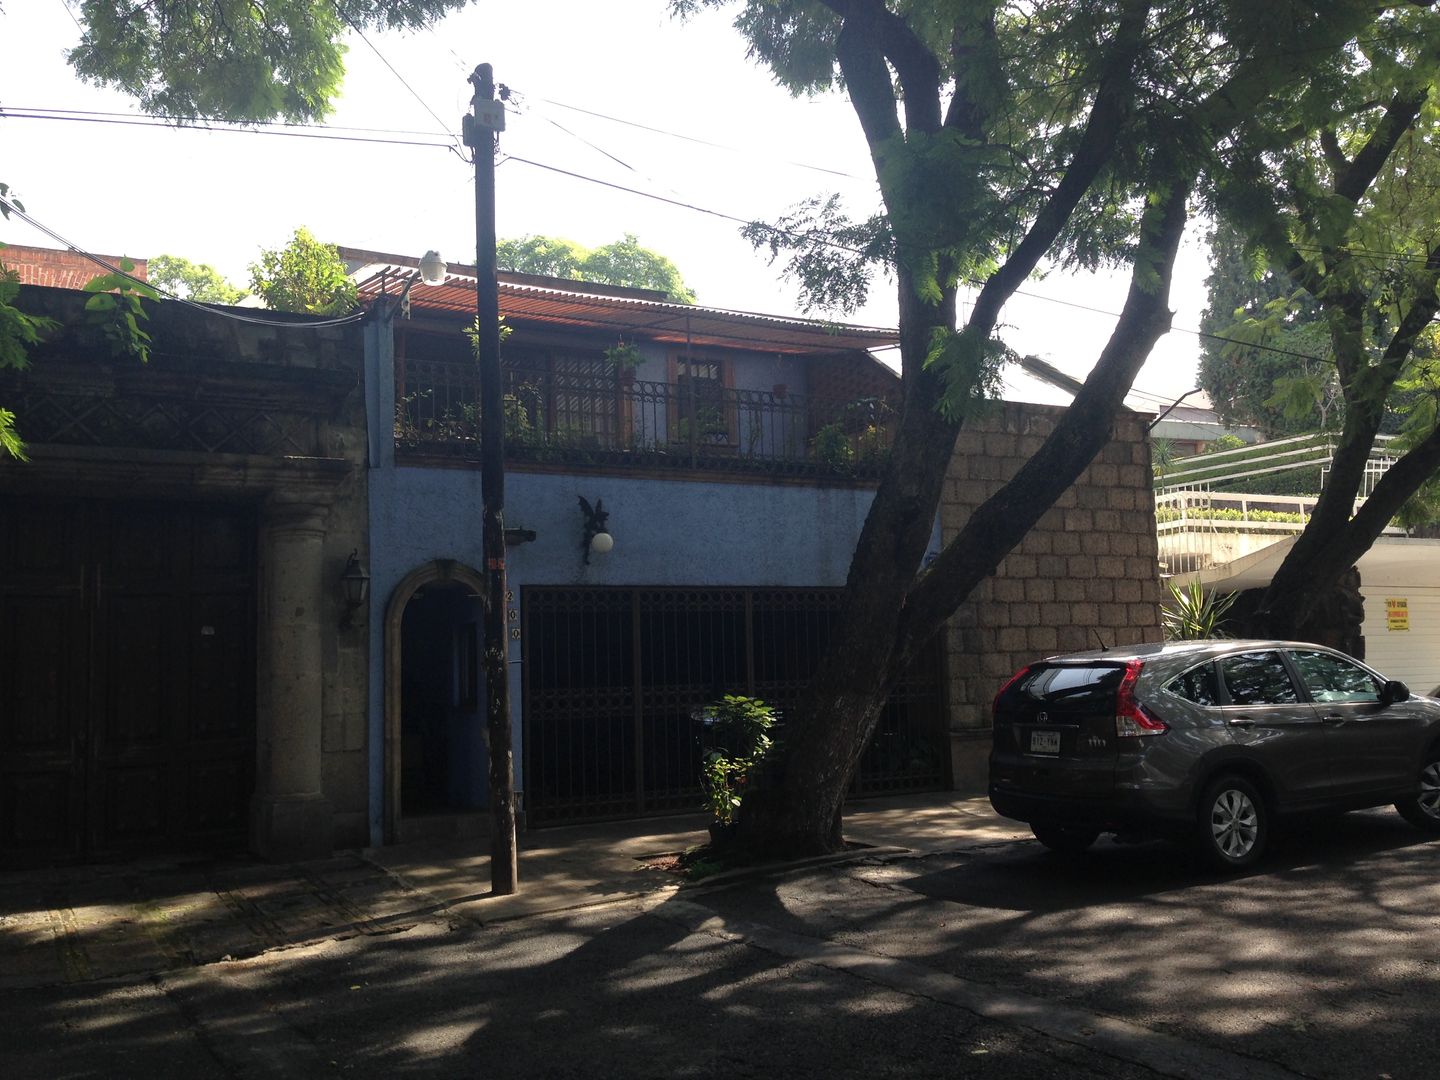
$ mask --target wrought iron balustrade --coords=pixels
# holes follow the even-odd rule
[[[892,434],[892,407],[878,397],[846,402],[781,391],[710,387],[635,380],[625,373],[506,367],[504,396],[506,456],[517,461],[769,472],[782,475],[874,476],[888,453]],[[445,362],[413,361],[407,363],[397,403],[396,438],[401,449],[464,455],[478,453],[479,381],[474,368]]]

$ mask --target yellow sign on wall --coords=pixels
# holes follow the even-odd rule
[[[1408,598],[1386,598],[1387,631],[1409,631]]]

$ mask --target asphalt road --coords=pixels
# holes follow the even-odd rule
[[[1440,1011],[1440,844],[1424,842],[1393,814],[1375,812],[1319,823],[1287,840],[1256,873],[1217,880],[1176,848],[1101,844],[1084,860],[1057,859],[1032,842],[1003,843],[935,856],[871,861],[484,927],[453,916],[431,916],[391,934],[330,941],[154,977],[0,994],[0,1075],[7,1078],[363,1076],[608,1077],[1205,1077],[1435,1077]]]

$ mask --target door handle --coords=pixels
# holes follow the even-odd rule
[[[1337,725],[1345,723],[1347,718],[1339,714],[1329,714],[1322,717],[1322,721],[1327,724]]]
[[[1228,726],[1241,727],[1250,727],[1254,726],[1255,722],[1251,717],[1241,717],[1230,718],[1227,722]]]

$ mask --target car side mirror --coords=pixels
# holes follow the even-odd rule
[[[1407,700],[1410,695],[1408,687],[1402,682],[1395,680],[1390,680],[1385,683],[1381,690],[1380,699],[1381,704],[1386,706]]]

